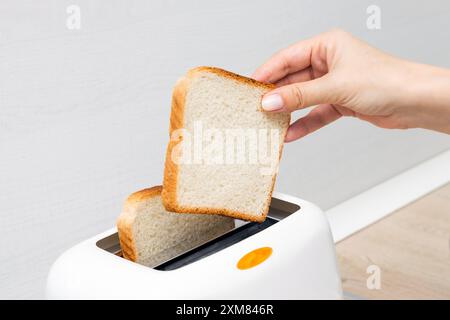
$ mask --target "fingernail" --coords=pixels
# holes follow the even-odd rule
[[[278,94],[273,94],[263,97],[261,104],[263,109],[267,111],[275,111],[281,109],[283,106],[283,102],[282,97]]]

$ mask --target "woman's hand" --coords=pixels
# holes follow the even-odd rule
[[[278,88],[268,93],[262,99],[262,108],[270,112],[288,112],[316,105],[308,115],[291,124],[286,137],[287,142],[295,140],[312,132],[343,116],[353,116],[383,128],[394,128],[401,129],[419,127],[450,133],[450,71],[430,66],[418,64],[393,57],[378,50],[340,30],[334,30],[296,44],[277,53],[254,73],[252,77],[257,80],[276,84]]]

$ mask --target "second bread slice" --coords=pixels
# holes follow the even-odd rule
[[[123,257],[127,259],[149,267],[154,267],[184,252],[221,235],[234,228],[234,219],[218,216],[210,216],[167,212],[161,202],[161,185],[136,192],[127,199],[123,210],[117,221],[117,225]]]

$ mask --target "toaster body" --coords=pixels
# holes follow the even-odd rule
[[[52,266],[47,280],[46,297],[50,299],[338,299],[342,298],[341,282],[338,270],[334,244],[328,222],[322,211],[315,205],[295,197],[274,192],[267,220],[262,224],[237,221],[235,229],[223,235],[173,258],[154,268],[147,267],[122,258],[116,229],[112,229],[89,239],[73,247],[61,255]]]

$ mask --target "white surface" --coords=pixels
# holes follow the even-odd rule
[[[338,271],[334,245],[327,219],[324,214],[317,206],[297,198],[277,193],[273,197],[299,205],[301,209],[268,228],[234,245],[186,266],[170,271],[158,271],[126,260],[98,248],[95,242],[117,231],[112,229],[83,242],[64,253],[53,265],[47,283],[47,298],[54,299],[338,299],[342,298],[341,282]],[[245,270],[240,270],[235,266],[241,257],[252,250],[267,246],[274,250],[269,258],[255,267]]]
[[[450,26],[448,1],[376,1],[382,11],[382,28],[378,31],[366,30],[366,9],[372,0],[293,0],[280,2],[267,0],[187,1],[119,1],[55,0],[33,1],[1,0],[0,8],[0,298],[42,298],[45,278],[50,265],[60,253],[76,243],[111,227],[118,215],[125,197],[132,192],[161,182],[167,137],[171,90],[177,78],[190,67],[200,65],[216,65],[247,75],[275,51],[299,39],[339,26],[383,49],[406,58],[448,67],[450,46],[448,39]],[[401,131],[386,131],[352,119],[346,119],[285,147],[276,189],[289,194],[297,195],[327,209],[449,148],[450,140],[448,136],[421,130]],[[81,8],[81,30],[66,29],[67,5],[75,3]]]
[[[450,150],[441,154],[368,190],[326,211],[327,216],[332,230],[334,241],[338,242],[358,231],[381,219],[387,215],[428,193],[435,189],[444,185],[450,181]]]

